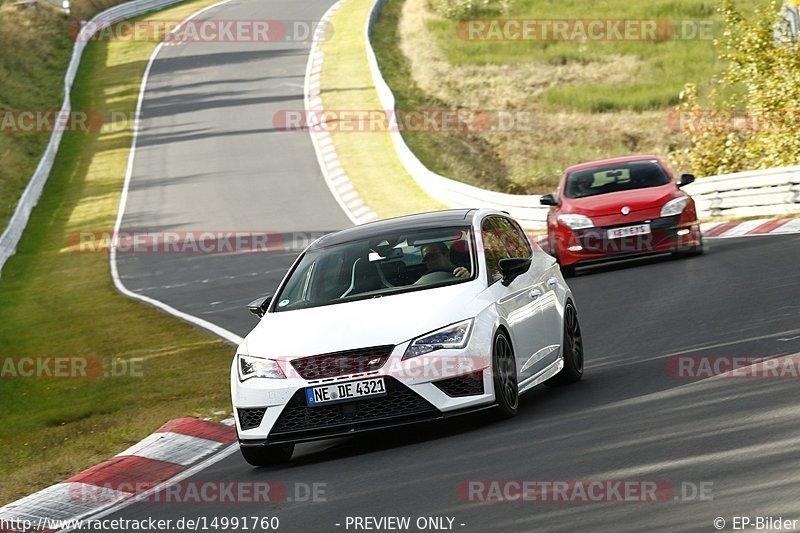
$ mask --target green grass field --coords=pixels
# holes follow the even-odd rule
[[[581,0],[516,0],[509,12],[499,18],[571,20],[585,19],[645,21],[655,24],[658,36],[671,27],[675,38],[635,40],[548,41],[537,39],[502,42],[467,40],[458,30],[458,22],[441,19],[430,23],[430,29],[452,65],[493,65],[538,62],[550,65],[582,65],[626,56],[638,58],[642,65],[631,78],[621,82],[605,82],[602,73],[595,78],[552,88],[543,95],[542,102],[553,108],[593,112],[620,110],[645,111],[678,104],[678,95],[687,81],[696,81],[701,90],[708,87],[714,74],[721,71],[722,66],[718,61],[712,38],[720,34],[721,28],[715,0],[650,0],[646,1],[612,0],[589,4]],[[745,14],[751,13],[756,4],[766,5],[769,0],[738,0],[737,5]],[[613,77],[615,66],[611,60],[607,67],[607,77]],[[491,12],[483,12],[478,17],[499,16]],[[703,38],[694,38],[702,33]]]
[[[0,506],[109,458],[144,437],[170,418],[182,416],[223,417],[229,412],[228,376],[233,347],[162,313],[117,294],[110,279],[107,253],[76,252],[68,236],[81,231],[110,231],[114,224],[131,138],[130,121],[106,126],[96,134],[66,133],[55,167],[16,254],[7,264],[0,279],[0,358],[54,356],[95,357],[105,361],[116,360],[118,369],[135,364],[135,375],[90,379],[58,379],[14,378],[0,379],[0,395],[3,407],[0,417],[0,445],[4,451],[0,472]],[[74,108],[133,113],[144,68],[155,42],[93,42],[86,50],[73,96]],[[179,20],[215,0],[195,0],[151,16]]]
[[[634,153],[670,154],[686,147],[690,139],[670,127],[670,116],[686,83],[694,82],[705,92],[724,69],[710,37],[722,29],[714,0],[657,0],[646,2],[611,0],[593,4],[587,16],[587,3],[576,0],[515,0],[507,12],[500,12],[497,0],[467,18],[481,19],[568,20],[582,19],[635,20],[655,26],[655,39],[612,41],[544,41],[540,39],[502,42],[484,39],[468,39],[468,21],[447,19],[432,9],[429,0],[389,0],[378,23],[373,41],[383,74],[398,99],[398,106],[412,109],[426,107],[473,109],[492,113],[509,112],[526,114],[531,119],[520,127],[496,128],[470,136],[403,133],[408,144],[428,167],[440,174],[502,192],[537,194],[551,190],[565,167],[579,162]],[[669,29],[683,35],[703,31],[703,39],[663,39]],[[745,15],[770,0],[739,1]]]

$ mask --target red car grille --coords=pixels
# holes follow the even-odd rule
[[[302,378],[309,380],[321,379],[355,374],[372,371],[379,369],[385,364],[394,347],[393,345],[382,346],[358,349],[319,355],[297,359],[290,363]]]
[[[680,215],[653,219],[647,222],[651,228],[651,233],[649,234],[611,239],[607,237],[607,230],[632,225],[641,224],[646,222],[633,220],[623,225],[607,226],[575,231],[576,236],[584,251],[591,253],[602,253],[610,255],[617,254],[627,254],[649,252],[655,251],[657,247],[674,239],[679,225]]]

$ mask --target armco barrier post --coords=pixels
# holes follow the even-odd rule
[[[722,215],[722,209],[721,207],[722,203],[722,199],[718,186],[715,192],[710,204],[709,209],[711,217],[716,217]]]
[[[790,179],[791,187],[790,189],[793,193],[791,201],[796,204],[800,203],[800,171],[795,171],[792,175]]]

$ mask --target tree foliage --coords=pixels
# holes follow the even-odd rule
[[[800,42],[785,33],[776,39],[776,29],[782,4],[775,0],[765,9],[757,9],[752,17],[745,18],[735,8],[731,0],[722,0],[718,9],[725,22],[724,34],[714,43],[719,49],[719,57],[727,69],[707,96],[699,95],[694,84],[688,84],[681,94],[681,101],[677,109],[680,130],[690,137],[690,147],[672,155],[676,166],[688,167],[698,175],[713,175],[748,170],[800,164]]]

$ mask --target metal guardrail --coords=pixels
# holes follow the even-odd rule
[[[694,197],[701,217],[710,218],[726,215],[736,216],[786,215],[800,212],[800,166],[746,172],[703,178],[684,188]],[[548,207],[539,206],[539,195],[516,195],[494,192],[465,184],[435,173],[423,165],[406,144],[397,128],[393,128],[391,134],[394,147],[403,165],[419,186],[434,199],[453,208],[484,206],[507,211],[529,229],[544,229]],[[366,27],[366,50],[372,77],[383,109],[394,110],[396,102],[392,92],[382,75],[371,42],[371,32],[387,0],[376,0],[371,8]]]
[[[71,58],[64,80],[64,98],[53,133],[34,173],[25,189],[7,226],[0,237],[0,272],[7,261],[14,253],[34,207],[37,203],[54,163],[63,134],[63,126],[69,119],[71,111],[70,93],[84,49],[93,35],[100,30],[114,23],[152,11],[158,10],[180,2],[182,0],[135,0],[114,6],[100,13],[89,21],[82,29],[75,41]]]
[[[31,0],[36,4],[44,5],[51,9],[61,11],[69,16],[70,10],[69,0]]]
[[[700,217],[712,219],[721,216],[732,216],[736,217],[786,215],[800,213],[800,166],[778,168],[743,172],[700,179],[683,188],[694,197]]]

